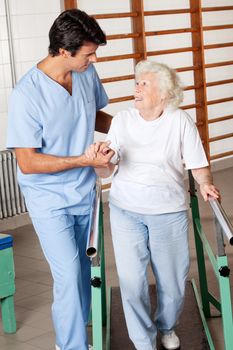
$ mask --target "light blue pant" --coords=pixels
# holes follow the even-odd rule
[[[54,282],[53,291],[54,299],[52,307],[52,314],[56,335],[56,344],[63,350],[87,350],[88,348],[86,329],[90,307],[90,259],[85,255],[88,229],[89,215],[82,216],[62,215],[48,219],[31,218],[38,236],[45,256],[50,266]]]
[[[137,350],[152,350],[156,344],[157,329],[164,333],[174,328],[182,310],[184,299],[185,287],[185,283],[189,268],[188,229],[188,216],[187,211],[158,215],[143,215],[123,210],[110,204],[110,217],[113,243],[123,305],[129,336]],[[148,291],[147,268],[150,261],[156,281],[157,295],[157,307],[155,320],[151,318],[151,308]]]

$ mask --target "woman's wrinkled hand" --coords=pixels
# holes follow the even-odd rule
[[[107,155],[110,150],[111,152],[111,148],[109,146],[111,142],[109,141],[103,142],[99,142],[99,141],[92,144],[86,149],[85,154],[85,155],[88,159],[93,160],[97,157],[97,153],[102,153],[103,155]]]
[[[202,195],[204,200],[206,201],[211,197],[212,197],[219,200],[219,202],[221,198],[220,195],[220,191],[212,184],[206,183],[202,183],[204,184],[200,184],[200,191]]]

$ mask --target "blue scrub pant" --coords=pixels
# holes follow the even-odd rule
[[[167,333],[174,328],[182,311],[184,299],[186,278],[188,273],[189,267],[188,230],[188,216],[187,211],[157,215],[143,215],[124,210],[110,204],[110,217],[113,243],[123,305],[129,336],[137,350],[153,350],[156,346],[156,342],[157,328],[163,333]],[[157,297],[157,308],[154,320],[151,317],[151,308],[148,290],[148,284],[147,269],[150,261],[156,281]]]
[[[42,219],[32,218],[33,224],[39,238],[42,249],[50,267],[54,282],[53,289],[53,293],[54,299],[52,307],[52,316],[56,334],[56,344],[63,350],[88,350],[88,345],[86,327],[89,315],[91,290],[90,283],[90,259],[85,255],[86,249],[89,219],[89,215],[76,216],[70,215],[62,215],[57,217]]]

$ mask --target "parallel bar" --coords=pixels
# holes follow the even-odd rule
[[[219,223],[222,228],[224,233],[228,239],[229,242],[232,246],[233,244],[233,227],[226,214],[223,208],[219,202],[215,199],[211,198],[210,200],[209,198],[209,203],[212,208],[215,215]]]
[[[86,250],[86,255],[92,258],[96,257],[98,251],[99,239],[99,221],[100,203],[101,189],[101,185],[100,180],[96,182],[96,186],[95,197],[92,201],[92,205],[90,217],[90,222],[89,233]]]

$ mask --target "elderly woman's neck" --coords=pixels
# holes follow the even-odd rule
[[[164,110],[164,106],[158,106],[151,109],[138,109],[139,111],[139,113],[143,119],[147,121],[151,121],[157,119],[162,115]]]

